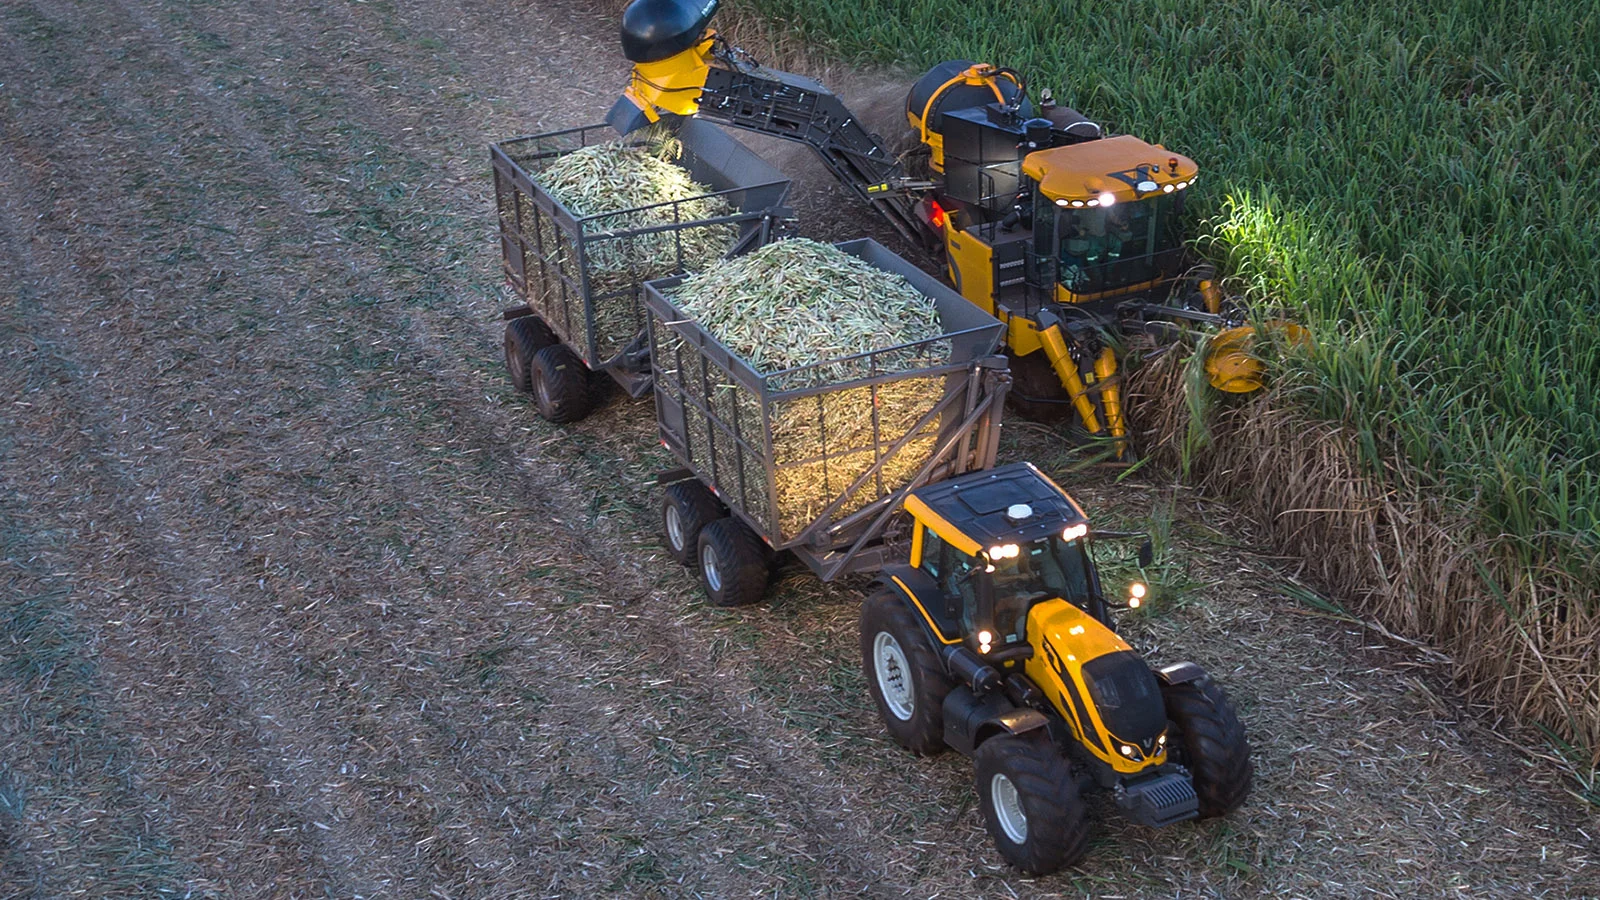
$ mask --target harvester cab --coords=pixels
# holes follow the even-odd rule
[[[1261,364],[1251,356],[1250,330],[1241,313],[1225,300],[1210,269],[1190,259],[1181,225],[1184,194],[1198,176],[1194,160],[1131,136],[1106,136],[1099,125],[1041,91],[1030,99],[1026,78],[1016,70],[965,60],[942,62],[917,79],[908,94],[905,113],[918,150],[895,155],[834,94],[810,79],[760,66],[709,28],[719,0],[633,0],[622,14],[622,47],[635,68],[607,119],[620,133],[693,116],[810,145],[845,186],[884,215],[900,234],[944,258],[950,281],[969,301],[1006,322],[1015,379],[1011,400],[1026,413],[1047,418],[1074,414],[1088,433],[1106,438],[1121,457],[1127,432],[1121,405],[1120,353],[1132,333],[1170,337],[1182,323],[1235,330],[1211,348],[1207,371],[1217,388],[1240,393],[1261,387]]]
[[[903,505],[914,522],[909,561],[884,568],[861,616],[861,648],[868,685],[889,733],[902,745],[924,755],[951,747],[975,759],[976,785],[988,828],[1003,856],[1023,870],[1040,875],[1076,861],[1086,851],[1089,829],[1082,792],[1097,788],[1109,790],[1126,816],[1152,828],[1227,813],[1243,802],[1251,783],[1250,748],[1226,695],[1192,662],[1153,670],[1117,633],[1089,545],[1093,537],[1088,519],[1074,500],[1030,464],[1018,463],[929,485],[912,492]],[[1144,599],[1144,585],[1134,583],[1124,603],[1137,607]]]

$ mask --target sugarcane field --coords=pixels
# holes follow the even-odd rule
[[[1600,898],[1600,218],[1591,153],[1600,123],[1600,18],[1585,4],[1402,3],[1372,6],[920,0],[17,0],[0,5],[0,380],[0,900],[75,898],[1059,897],[1064,898]]]

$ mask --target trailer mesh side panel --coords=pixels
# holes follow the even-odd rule
[[[683,131],[684,156],[677,162],[698,181],[716,189],[700,196],[645,207],[584,217],[576,215],[538,185],[539,173],[558,159],[581,148],[618,138],[607,126],[593,126],[505,141],[491,146],[505,276],[514,290],[591,369],[642,361],[646,316],[640,301],[642,283],[648,279],[689,272],[705,264],[685,251],[696,234],[731,254],[765,243],[788,190],[788,183],[743,148],[705,123],[691,123]]]
[[[645,298],[654,322],[650,332],[661,435],[668,447],[776,547],[798,544],[902,489],[916,476],[942,439],[953,437],[975,401],[980,382],[970,367],[997,348],[1001,325],[946,289],[938,295],[945,336],[777,373],[758,374],[670,303],[678,278],[647,284]],[[868,240],[840,245],[885,268],[912,267]],[[927,294],[938,285],[918,271],[911,281]]]

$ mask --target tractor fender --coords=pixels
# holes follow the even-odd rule
[[[1200,681],[1208,677],[1204,669],[1197,664],[1185,661],[1169,665],[1157,670],[1156,675],[1161,682],[1166,685],[1175,685]]]
[[[981,697],[965,686],[957,686],[946,695],[943,705],[943,714],[946,743],[964,755],[971,756],[984,741],[998,734],[1020,734],[1044,728],[1048,721],[1042,713],[1034,709],[1018,707],[998,692],[989,693]]]
[[[889,591],[900,598],[912,612],[919,623],[933,648],[941,647],[945,643],[918,604],[921,597],[938,597],[937,586],[933,579],[920,569],[898,564],[884,567],[874,579],[874,587]]]

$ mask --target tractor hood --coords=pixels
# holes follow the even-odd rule
[[[1109,628],[1071,603],[1057,599],[1036,604],[1028,615],[1028,635],[1037,652],[1026,662],[1025,673],[1043,689],[1089,751],[1121,773],[1135,773],[1166,762],[1165,731],[1167,723],[1164,704],[1156,677],[1138,654]]]

